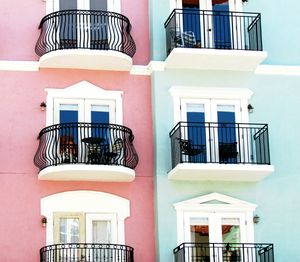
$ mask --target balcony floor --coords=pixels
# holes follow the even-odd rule
[[[68,164],[64,164],[62,165],[54,166],[50,166],[45,168],[40,171],[38,176],[39,180],[65,181],[91,181],[114,182],[132,182],[135,178],[135,170],[122,166],[100,165],[96,165],[76,164],[72,165]]]
[[[220,164],[186,163],[182,163],[177,165],[168,173],[168,177],[170,180],[199,181],[230,181],[253,182],[260,181],[274,172],[274,166],[270,165],[262,165],[240,164]]]
[[[127,71],[130,71],[132,67],[132,58],[127,55],[117,51],[107,50],[100,50],[78,49],[68,49],[66,50],[59,50],[50,52],[45,54],[40,58],[39,63],[39,68],[61,68],[76,69],[99,70]]]

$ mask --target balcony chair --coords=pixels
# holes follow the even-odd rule
[[[192,144],[192,142],[191,140],[179,139],[179,141],[181,152],[182,154],[190,156],[195,156],[200,154],[205,153],[205,145],[198,145]]]
[[[178,28],[174,28],[170,29],[171,48],[172,49],[176,47],[188,47],[186,48],[193,47],[197,47],[197,44],[194,32],[192,31],[186,31],[180,32],[182,31]]]
[[[237,161],[238,154],[237,149],[237,142],[230,142],[228,143],[219,143],[219,162],[222,163],[236,163]]]
[[[116,164],[121,155],[123,150],[124,144],[123,140],[120,138],[119,138],[115,140],[111,148],[111,150],[105,153],[106,159],[106,163],[109,164]]]
[[[61,162],[64,163],[76,163],[77,161],[77,145],[74,143],[73,136],[69,135],[64,135],[60,137],[60,150]]]

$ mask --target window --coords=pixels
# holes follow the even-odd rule
[[[203,243],[253,243],[254,239],[253,226],[253,213],[256,207],[256,205],[216,193],[206,195],[193,199],[174,204],[177,214],[177,219],[178,245],[184,242]]]
[[[54,224],[54,244],[75,243],[107,243],[105,244],[117,243],[117,223],[116,219],[117,215],[114,213],[69,213],[53,212]]]
[[[47,2],[47,13],[50,13],[61,10],[75,9],[82,10],[95,10],[110,11],[120,13],[121,11],[121,5],[120,0],[87,0],[89,1],[83,0],[46,0]]]

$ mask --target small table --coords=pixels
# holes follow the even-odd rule
[[[105,139],[101,137],[86,137],[81,140],[82,142],[87,144],[88,152],[88,162],[86,163],[96,164],[100,164],[104,162],[104,157],[103,150]]]

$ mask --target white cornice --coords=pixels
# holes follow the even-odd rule
[[[277,65],[259,65],[255,71],[255,74],[262,75],[277,75],[296,76],[300,76],[300,66],[295,66]]]
[[[39,63],[36,61],[7,61],[3,60],[5,61],[0,61],[0,71],[39,71]]]
[[[300,66],[275,65],[259,65],[255,71],[255,75],[272,75],[293,76],[300,76]],[[0,71],[32,71],[34,72],[39,71],[39,61],[14,61],[2,60],[0,63]],[[148,65],[133,65],[130,71],[130,75],[142,75],[147,76],[151,75],[154,71],[165,71],[165,61],[150,61]]]

